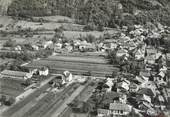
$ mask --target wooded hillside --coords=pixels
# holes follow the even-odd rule
[[[153,23],[158,21],[159,22],[166,25],[170,25],[170,1],[168,0],[14,0],[12,4],[10,6],[8,10],[8,14],[14,16],[34,16],[55,15],[62,15],[71,17],[75,19],[79,23],[89,25],[87,24],[93,25],[97,25],[98,27],[103,26],[115,27],[118,25],[123,25],[140,24],[144,24],[147,22],[151,22]]]

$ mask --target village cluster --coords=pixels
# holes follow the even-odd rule
[[[63,39],[62,33],[58,34],[57,40],[53,39],[54,40],[39,41],[34,44],[29,45],[34,51],[45,50],[50,50],[54,53],[64,53],[62,52],[73,53],[78,51],[81,52],[100,52],[107,53],[106,59],[110,60],[110,64],[116,64],[120,67],[120,72],[111,76],[107,76],[100,82],[98,84],[94,91],[92,96],[87,100],[90,102],[95,98],[99,96],[94,103],[94,107],[96,110],[98,117],[123,116],[129,116],[133,111],[134,116],[157,116],[161,114],[167,114],[168,110],[170,107],[170,92],[169,81],[170,72],[169,74],[170,60],[170,53],[166,53],[166,49],[161,46],[161,40],[163,40],[162,34],[169,33],[165,26],[160,25],[154,29],[150,29],[140,25],[135,25],[133,29],[129,31],[127,27],[123,27],[119,33],[112,35],[107,34],[103,36],[104,40],[100,39],[100,40],[92,36],[88,36],[88,39],[79,38],[71,41],[67,41]],[[50,77],[50,69],[46,66],[35,69],[36,68],[28,68],[28,72],[9,70],[4,70],[0,73],[1,75],[1,79],[4,83],[1,84],[1,88],[5,87],[9,84],[5,80],[12,80],[12,84],[19,92],[9,92],[11,93],[15,93],[16,100],[20,100],[22,97],[17,94],[25,91],[30,87],[38,87],[37,84],[41,85],[40,80],[44,81],[46,77]],[[88,78],[78,77],[74,79],[72,75],[69,71],[65,71],[62,76],[58,76],[49,84],[54,88],[59,89],[66,84],[74,82],[84,83]],[[18,53],[22,53],[22,45],[16,45],[13,50]],[[1,94],[1,102],[5,101],[9,103],[14,103],[14,101],[5,97]],[[5,52],[10,49],[4,49],[5,47],[2,50]],[[21,87],[21,83],[27,86]],[[1,91],[5,93],[6,89]]]
[[[163,115],[163,112],[168,112],[170,98],[169,87],[169,74],[168,70],[169,66],[169,60],[170,54],[163,53],[163,48],[160,48],[160,44],[155,46],[145,42],[152,39],[157,41],[161,40],[161,36],[165,31],[163,27],[157,28],[151,32],[147,29],[141,26],[135,26],[135,30],[129,32],[129,34],[121,33],[120,38],[113,42],[113,48],[117,48],[115,56],[118,58],[122,57],[121,62],[125,64],[122,65],[122,71],[113,78],[107,78],[104,82],[106,83],[99,83],[96,89],[97,94],[95,93],[94,95],[99,95],[104,97],[103,100],[99,98],[99,103],[97,102],[99,106],[97,107],[98,111],[98,117],[108,117],[112,115],[115,116],[123,116],[130,114],[132,111],[136,113],[136,115],[130,115],[135,117],[140,115],[147,116],[159,116]],[[129,65],[129,61],[131,61],[139,66],[134,69]],[[131,70],[137,71],[132,73]],[[111,97],[107,98],[107,95]]]

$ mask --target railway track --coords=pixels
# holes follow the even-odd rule
[[[56,104],[59,105],[63,102],[65,97],[70,95],[75,89],[74,88],[75,84],[72,84],[70,85],[63,90],[63,91],[58,93],[58,94],[55,95],[55,94],[51,92],[48,94],[43,98],[39,101],[39,103],[32,108],[26,113],[21,117],[45,117],[44,115],[53,108]]]
[[[108,74],[110,75],[114,72],[119,72],[119,69],[117,65],[113,66],[115,65],[104,64],[104,60],[102,64],[102,60],[101,63],[96,61],[96,63],[94,59],[91,60],[93,61],[83,59],[83,58],[79,61],[78,59],[76,60],[69,59],[69,57],[66,57],[66,59],[59,60],[61,59],[59,57],[57,60],[48,58],[47,59],[43,59],[38,61],[35,61],[27,65],[26,66],[26,67],[31,68],[39,68],[43,66],[48,66],[50,69],[52,74],[53,73],[62,73],[67,70],[71,72],[76,75],[81,75],[87,73],[89,71],[91,72],[92,76],[97,76],[95,77],[104,76]],[[61,58],[63,58],[62,56]]]
[[[51,76],[51,77],[44,82],[43,81],[43,86],[37,89],[33,92],[27,97],[23,100],[22,100],[18,103],[15,104],[5,111],[3,113],[2,117],[11,117],[12,116],[23,107],[32,100],[34,99],[41,94],[51,86],[47,83],[49,82],[56,76]]]

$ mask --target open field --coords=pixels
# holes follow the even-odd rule
[[[22,93],[23,91],[24,93],[24,87],[22,86],[20,81],[10,80],[4,79],[6,78],[1,78],[0,81],[0,94],[6,95],[14,97],[16,97]]]
[[[11,62],[14,60],[12,59],[0,59],[0,65],[7,64],[5,63]]]
[[[61,56],[57,57],[57,56],[55,57],[50,57],[46,59],[42,59],[37,61],[33,61],[33,62],[27,65],[26,66],[26,67],[31,68],[39,68],[43,66],[48,66],[50,69],[52,74],[53,73],[62,73],[67,70],[73,73],[74,74],[84,74],[88,72],[91,72],[92,75],[97,76],[104,76],[108,74],[110,74],[110,76],[113,72],[117,72],[120,70],[116,67],[115,67],[112,65],[107,64],[107,60],[106,62],[105,59],[98,58],[82,57],[84,56],[80,57],[66,56]]]
[[[117,33],[117,30],[112,29],[114,30],[102,31],[104,32],[96,31],[88,31],[90,32],[82,31],[64,31],[64,36],[67,38],[72,38],[70,39],[79,38],[81,36],[87,37],[85,36],[89,35],[93,35],[94,37],[99,38],[99,37],[104,35],[106,33],[113,34]]]
[[[37,20],[41,18],[42,19],[49,22],[58,22],[63,21],[74,22],[73,19],[70,18],[65,16],[46,16],[42,17],[33,17],[33,19],[37,19]]]
[[[56,61],[67,61],[70,62],[68,61],[73,62],[90,63],[94,63],[98,64],[96,63],[101,64],[108,64],[108,60],[103,58],[104,57],[97,57],[97,59],[95,55],[95,57],[90,56],[92,57],[88,57],[84,56],[83,57],[79,56],[75,56],[77,57],[73,56],[69,56],[69,57],[61,55],[57,55],[55,56],[51,56],[46,59],[46,60],[50,60],[53,61],[51,60]]]
[[[17,28],[19,25],[22,29],[26,29],[31,28],[33,30],[53,30],[60,27],[61,25],[62,27],[62,23],[56,23],[52,22],[44,23],[41,24],[40,22],[33,22],[21,20],[16,23],[14,28]]]

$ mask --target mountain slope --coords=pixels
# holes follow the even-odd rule
[[[7,14],[8,7],[12,2],[12,0],[0,0],[0,15],[3,15]]]
[[[147,22],[161,22],[162,24],[169,25],[170,27],[170,0],[28,0],[14,0],[10,6],[8,10],[8,14],[10,15],[17,16],[34,16],[55,15],[62,15],[71,17],[75,19],[80,23],[86,24],[91,24],[99,26],[106,26],[113,27],[116,25],[130,25],[135,23],[136,24],[144,24]]]

